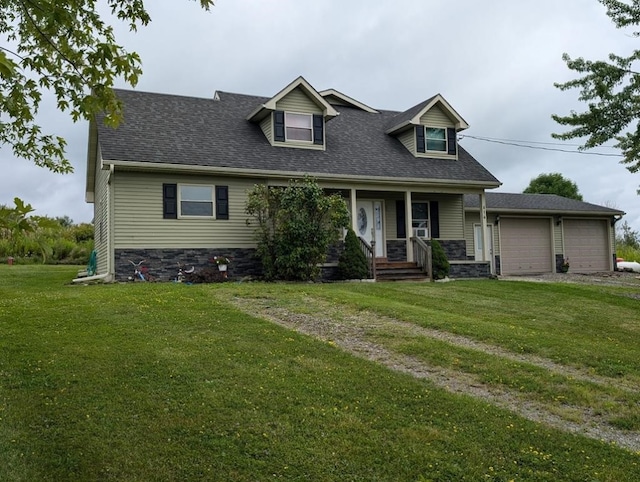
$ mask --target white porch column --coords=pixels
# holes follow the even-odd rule
[[[356,192],[356,188],[352,188],[350,194],[350,203],[351,223],[351,227],[358,236],[357,221]]]
[[[412,217],[412,198],[411,191],[405,191],[405,222],[406,242],[407,262],[413,262],[414,258],[413,245],[411,241],[411,237],[413,236]]]
[[[486,200],[486,196],[484,192],[479,195],[480,207],[481,237],[483,249],[482,257],[482,261],[489,261],[490,257],[488,241],[486,233],[487,227],[487,217]]]

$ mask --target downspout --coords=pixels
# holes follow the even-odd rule
[[[107,181],[109,195],[108,200],[107,218],[108,232],[108,237],[107,241],[108,245],[107,266],[107,274],[115,280],[115,251],[113,247],[113,221],[112,223],[114,206],[113,195],[114,189],[112,184],[115,173],[115,168],[114,164],[111,164],[109,170],[109,177]]]

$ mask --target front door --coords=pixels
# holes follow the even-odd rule
[[[357,216],[355,231],[357,235],[363,238],[370,244],[375,240],[375,249],[376,257],[384,257],[384,251],[383,226],[382,201],[358,200],[356,204]]]
[[[481,224],[474,224],[474,234],[475,256],[476,261],[483,261],[483,251],[484,247],[482,243]],[[486,237],[489,247],[489,261],[493,262],[493,226],[489,224],[486,227]]]

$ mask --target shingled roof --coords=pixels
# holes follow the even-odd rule
[[[326,123],[326,150],[295,149],[271,146],[258,125],[247,120],[247,116],[268,99],[264,97],[218,92],[215,99],[199,98],[124,90],[115,90],[124,105],[124,120],[117,129],[107,128],[99,119],[96,123],[99,143],[104,162],[115,161],[164,164],[175,166],[198,166],[256,171],[262,175],[266,172],[307,174],[318,177],[331,176],[421,182],[473,184],[477,187],[492,188],[501,184],[494,176],[460,146],[458,160],[414,157],[396,138],[385,133],[385,126],[400,113],[389,111],[371,113],[345,106],[336,106],[340,115]]]
[[[486,192],[486,198],[487,210],[494,212],[545,213],[563,213],[613,215],[624,215],[623,211],[563,197],[552,194],[527,194]],[[465,209],[474,210],[479,210],[479,196],[475,195],[464,195],[464,202]]]

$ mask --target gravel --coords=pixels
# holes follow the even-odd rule
[[[452,392],[471,396],[514,412],[526,418],[572,433],[577,433],[635,451],[640,451],[640,432],[618,430],[608,424],[603,416],[583,407],[563,407],[571,412],[571,421],[559,416],[540,403],[525,399],[503,387],[484,385],[471,375],[457,371],[429,365],[420,360],[391,351],[367,338],[367,333],[376,327],[411,336],[425,336],[439,339],[451,344],[480,351],[511,360],[529,363],[566,376],[604,385],[616,384],[619,389],[634,392],[640,391],[640,387],[624,385],[579,369],[564,366],[538,356],[508,352],[502,348],[482,343],[465,337],[419,327],[413,324],[367,312],[346,313],[339,308],[327,302],[310,298],[304,302],[306,308],[313,306],[315,314],[303,314],[286,307],[274,306],[270,299],[258,299],[236,298],[231,301],[236,307],[249,314],[261,317],[286,327],[331,343],[357,356],[380,363],[394,370],[410,374],[416,378],[427,379],[436,385]],[[630,296],[640,298],[640,275],[632,273],[598,273],[587,275],[567,273],[563,274],[520,277],[502,277],[501,279],[522,281],[583,283],[622,286],[638,288],[638,292],[631,292]]]

